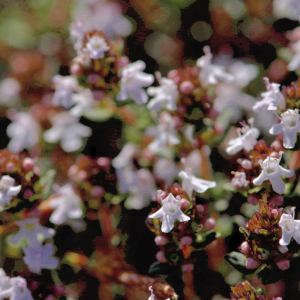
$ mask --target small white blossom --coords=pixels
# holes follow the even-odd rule
[[[50,143],[56,143],[60,141],[62,149],[67,152],[72,152],[80,149],[83,145],[82,138],[85,137],[89,137],[92,133],[91,129],[88,127],[79,123],[77,118],[73,117],[67,112],[62,112],[57,114],[53,117],[51,121],[54,126],[52,128],[44,132],[43,136],[44,140]]]
[[[28,266],[29,270],[33,273],[39,274],[41,273],[41,269],[57,269],[59,262],[57,258],[55,257],[50,257],[53,255],[54,251],[54,247],[53,245],[48,243],[43,248],[42,246],[37,248],[27,247],[23,247],[24,253],[25,251],[24,261]]]
[[[201,57],[197,60],[197,66],[201,69],[200,76],[200,81],[205,84],[217,84],[220,80],[222,81],[229,82],[229,83],[234,81],[235,77],[231,74],[225,72],[225,68],[222,66],[212,64],[212,60],[213,56],[211,52],[211,50],[209,46],[205,46],[203,49],[205,55]]]
[[[192,170],[188,165],[188,160],[184,159],[182,159],[185,165],[185,171],[180,171],[178,175],[183,181],[182,182],[182,187],[183,189],[187,194],[190,200],[193,196],[193,191],[195,191],[199,193],[204,193],[207,189],[216,187],[216,182],[202,179],[200,179],[192,175]]]
[[[282,237],[279,241],[280,246],[286,246],[290,244],[290,241],[292,237],[295,239],[298,244],[300,244],[300,220],[295,220],[295,207],[292,207],[291,212],[292,213],[288,214],[283,213],[280,219],[279,224],[279,225],[282,229]]]
[[[269,82],[269,78],[265,77],[264,78],[265,83],[267,91],[263,93],[260,95],[264,98],[262,100],[256,103],[253,107],[253,111],[258,112],[268,110],[276,111],[278,108],[283,109],[285,108],[285,100],[283,95],[280,91],[280,84],[275,83],[271,83]]]
[[[292,20],[299,21],[300,21],[300,0],[275,0],[273,1],[273,5],[274,15],[278,18],[288,18]]]
[[[5,175],[1,177],[0,184],[0,206],[2,206],[9,205],[11,200],[13,196],[15,196],[19,193],[21,189],[21,185],[15,186],[14,187],[15,181],[11,176]]]
[[[279,194],[283,194],[285,190],[285,185],[282,179],[281,180],[281,176],[284,176],[288,178],[292,177],[294,175],[294,171],[286,169],[280,166],[279,164],[282,157],[283,152],[280,152],[280,157],[279,159],[275,158],[272,158],[268,156],[262,163],[260,160],[260,163],[262,170],[261,174],[256,178],[253,181],[254,185],[260,185],[266,180],[270,180],[272,187],[275,192]]]
[[[163,205],[158,211],[148,217],[153,218],[158,218],[162,217],[163,219],[161,230],[163,232],[167,233],[171,231],[174,227],[175,218],[176,219],[177,219],[181,222],[189,221],[190,217],[185,215],[181,210],[179,207],[180,198],[178,195],[177,200],[171,193],[163,200],[160,193],[161,200]]]
[[[138,150],[137,146],[131,143],[126,143],[123,147],[120,153],[112,160],[112,164],[114,168],[118,169],[123,168],[131,163],[134,155]]]
[[[11,139],[8,145],[9,150],[14,153],[19,152],[25,149],[29,149],[36,145],[39,141],[40,127],[38,123],[34,120],[30,114],[25,112],[17,113],[12,117],[12,123],[8,125],[7,130],[7,134]]]
[[[84,25],[82,21],[73,21],[69,27],[70,35],[74,40],[75,41],[75,45],[74,46],[75,50],[80,51],[83,45],[83,42],[86,31],[84,27]]]
[[[47,238],[52,238],[55,233],[54,229],[44,227],[39,224],[39,219],[37,218],[30,218],[21,221],[17,221],[16,224],[20,227],[20,231],[16,234],[12,236],[11,241],[11,242],[15,244],[19,242],[19,240],[23,239],[24,237],[27,241],[28,247],[33,248],[39,248],[41,244],[41,241],[36,237],[40,234],[44,235],[46,239]]]
[[[148,100],[148,96],[143,87],[147,87],[154,82],[154,76],[151,74],[147,74],[141,71],[145,70],[146,64],[142,61],[138,61],[125,66],[122,70],[121,89],[117,96],[117,100],[122,101],[126,100],[130,98],[138,104],[145,104]]]
[[[79,87],[78,80],[75,78],[71,76],[67,76],[55,75],[52,79],[52,81],[55,85],[55,92],[53,96],[52,103],[55,106],[62,106],[68,109],[74,105],[74,103],[72,99],[73,92],[77,91]]]
[[[288,149],[294,148],[297,140],[297,133],[300,132],[300,127],[298,109],[294,110],[290,109],[285,112],[281,114],[281,118],[278,116],[280,118],[281,122],[278,124],[273,125],[269,132],[274,135],[278,134],[283,132],[283,146]]]
[[[93,36],[93,37],[89,39],[89,40],[86,44],[86,48],[83,49],[84,52],[86,52],[90,53],[90,58],[93,59],[97,59],[102,58],[104,57],[104,53],[110,49],[110,48],[107,44],[104,38],[99,36]]]
[[[260,133],[258,129],[253,127],[254,120],[249,118],[248,122],[250,125],[250,127],[245,124],[243,124],[244,126],[240,129],[238,129],[238,135],[240,136],[229,141],[228,146],[226,149],[226,151],[229,155],[233,155],[237,153],[243,149],[247,152],[251,151],[257,143],[257,139]]]
[[[94,99],[92,91],[90,89],[86,89],[80,93],[74,93],[72,96],[72,100],[75,105],[69,111],[70,114],[75,117],[81,117],[85,112],[93,109],[94,105]]]
[[[174,119],[173,119],[171,115],[165,112],[163,112],[160,116],[159,121],[159,125],[156,126],[152,126],[147,129],[146,134],[157,137],[156,138],[156,139],[148,145],[148,148],[153,152],[157,152],[163,149],[166,145],[170,145],[170,146],[179,144],[180,142],[179,138],[177,136],[177,132]]]
[[[81,200],[79,196],[75,193],[73,188],[71,184],[67,184],[59,188],[58,192],[58,196],[50,199],[50,207],[54,209],[53,213],[51,214],[50,221],[54,224],[59,225],[64,223],[68,221],[68,219],[77,219],[81,217],[83,213],[81,207]]]
[[[157,73],[157,77],[160,84],[160,86],[158,87],[149,87],[147,90],[148,95],[153,96],[155,97],[149,101],[147,108],[150,110],[158,111],[164,107],[164,106],[169,110],[173,111],[177,109],[176,102],[179,94],[177,85],[175,83],[172,79],[165,78],[161,78],[161,77],[160,73]]]
[[[168,158],[161,158],[157,160],[154,165],[154,174],[158,179],[162,180],[170,187],[174,180],[174,178],[176,178],[178,173],[178,169],[172,159]]]
[[[33,300],[33,298],[30,291],[27,287],[27,283],[25,279],[19,276],[17,277],[9,278],[1,268],[0,271],[0,299],[5,299],[9,298],[11,300]]]

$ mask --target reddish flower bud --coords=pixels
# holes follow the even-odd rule
[[[163,251],[159,251],[158,253],[157,251],[156,257],[155,255],[157,261],[160,262],[164,263],[162,262],[167,262],[167,259],[166,259]]]
[[[289,269],[290,265],[290,261],[287,259],[281,259],[280,261],[276,262],[277,265],[280,270],[285,270]]]
[[[182,249],[182,246],[189,246],[191,245],[193,241],[191,237],[189,236],[185,236],[181,238],[180,242],[180,246]]]
[[[249,242],[244,241],[241,245],[239,249],[240,249],[241,252],[247,256],[249,253],[251,249],[248,243]]]
[[[255,259],[250,257],[250,258],[247,259],[246,264],[246,268],[249,269],[257,269],[261,263],[259,260]]]
[[[185,272],[192,272],[194,268],[194,265],[190,263],[186,263],[188,264],[183,264],[182,267],[182,271]]]
[[[179,203],[180,208],[183,212],[184,211],[189,207],[190,203],[187,199],[183,198],[182,198]]]
[[[165,237],[161,235],[157,236],[155,238],[155,244],[158,246],[162,246],[168,243],[168,239]]]
[[[180,85],[179,89],[182,93],[186,93],[187,94],[192,92],[194,88],[193,84],[189,81],[183,81]]]
[[[11,172],[17,167],[11,162],[9,162],[6,166],[6,172],[10,173]]]
[[[253,195],[249,195],[248,199],[248,203],[253,205],[257,205],[257,204],[259,200],[256,196],[252,194]]]
[[[275,196],[271,198],[270,202],[269,202],[273,207],[282,206],[284,202],[284,199],[282,195],[277,194],[276,196],[275,194]]]
[[[200,204],[198,205],[196,205],[196,209],[199,214],[203,214],[205,210],[204,206]]]
[[[216,223],[214,219],[213,218],[209,218],[205,220],[204,225],[204,229],[207,230],[212,230],[216,225]]]
[[[28,189],[27,188],[24,192],[24,196],[27,200],[28,199],[34,194],[32,190]]]
[[[35,163],[34,163],[33,159],[29,158],[25,158],[22,164],[23,167],[26,172],[31,171],[34,167]]]
[[[91,191],[91,195],[94,197],[100,197],[104,196],[105,192],[104,188],[100,186],[94,186]]]

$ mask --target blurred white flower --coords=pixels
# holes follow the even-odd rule
[[[66,184],[58,189],[58,196],[50,199],[50,207],[54,209],[53,213],[51,214],[50,221],[54,224],[59,225],[65,223],[70,219],[77,219],[81,217],[83,213],[81,206],[82,202],[80,197],[75,193],[73,188],[70,184]]]
[[[40,127],[38,123],[33,119],[30,113],[25,112],[21,112],[13,115],[12,119],[12,123],[8,125],[7,130],[7,134],[11,139],[8,145],[9,150],[14,153],[19,152],[25,149],[29,149],[36,145],[39,141]]]
[[[39,248],[41,244],[41,241],[36,237],[40,234],[41,234],[47,238],[51,238],[55,234],[55,230],[53,229],[44,227],[39,224],[39,219],[37,218],[30,218],[21,221],[17,221],[16,224],[20,227],[20,231],[16,234],[11,237],[11,242],[15,244],[19,242],[19,240],[23,239],[24,237],[27,241],[28,247],[33,248]]]
[[[0,206],[2,206],[9,205],[11,200],[13,196],[15,196],[19,193],[21,189],[21,185],[15,186],[14,187],[15,181],[11,176],[5,175],[1,177],[0,184]]]
[[[202,179],[200,179],[192,175],[192,170],[188,165],[188,159],[182,159],[182,160],[185,165],[185,171],[180,171],[178,175],[183,181],[182,182],[182,186],[183,190],[188,194],[189,199],[192,199],[194,190],[199,193],[204,193],[207,189],[216,187],[216,182],[214,181],[210,181]]]
[[[74,39],[75,43],[74,47],[77,51],[81,50],[82,46],[83,46],[83,42],[86,31],[84,27],[84,25],[82,21],[73,21],[70,26],[69,29],[71,37]]]
[[[52,128],[44,132],[43,136],[44,140],[50,143],[56,143],[60,141],[62,149],[67,152],[72,152],[80,149],[83,145],[82,138],[85,137],[89,137],[92,133],[91,129],[88,127],[79,123],[77,118],[73,117],[67,112],[62,112],[57,114],[53,117],[51,121],[53,126]]]
[[[264,78],[265,83],[267,91],[263,93],[260,95],[264,98],[262,100],[257,102],[253,107],[253,111],[258,112],[267,110],[271,110],[276,111],[278,108],[284,110],[286,105],[284,97],[280,91],[280,84],[275,83],[271,83],[269,82],[269,78],[265,77]]]
[[[275,158],[272,158],[268,156],[264,161],[260,163],[262,170],[261,174],[256,178],[253,180],[253,184],[256,185],[260,185],[266,180],[270,180],[272,187],[275,192],[279,194],[283,194],[285,190],[285,185],[281,177],[282,176],[284,176],[288,178],[292,177],[294,175],[294,171],[286,169],[280,166],[279,164],[282,157],[283,152],[280,152],[280,156],[281,155],[279,159]]]
[[[72,94],[72,100],[75,105],[69,111],[70,114],[75,117],[81,117],[85,112],[93,109],[94,105],[94,99],[92,91],[90,89],[86,89],[80,93],[76,93]]]
[[[121,89],[117,96],[117,100],[122,101],[126,100],[130,98],[138,104],[143,104],[148,102],[148,96],[143,87],[147,87],[154,82],[154,76],[151,74],[147,74],[142,72],[146,66],[143,61],[139,61],[126,65],[122,70],[121,85]]]
[[[292,19],[290,20],[300,21],[300,0],[274,0],[273,3],[273,7],[274,15],[278,18],[287,18]]]
[[[138,151],[138,147],[135,145],[131,143],[126,143],[123,147],[121,151],[112,161],[112,166],[116,169],[124,168],[126,166],[130,164],[131,164],[134,154]]]
[[[54,246],[49,243],[44,246],[45,247],[41,246],[38,248],[27,247],[23,247],[24,253],[25,251],[24,261],[28,266],[30,272],[37,274],[41,274],[41,269],[57,269],[59,262],[57,258],[55,257],[50,257],[53,255],[54,251]]]
[[[292,237],[293,237],[298,244],[300,244],[300,220],[295,220],[295,207],[292,207],[291,212],[292,213],[288,214],[283,213],[280,219],[279,224],[279,225],[282,229],[282,237],[279,241],[280,246],[286,246],[290,244],[290,241]]]
[[[296,71],[300,66],[300,40],[298,40],[298,41],[292,44],[291,47],[292,49],[295,53],[292,59],[288,65],[287,67],[289,71]]]
[[[25,279],[19,276],[17,277],[9,278],[1,268],[0,270],[0,299],[5,299],[9,298],[11,300],[34,300],[29,289],[27,287],[27,283]]]
[[[148,95],[153,96],[154,98],[150,100],[147,106],[149,110],[159,111],[161,109],[165,106],[167,110],[171,110],[173,111],[177,109],[176,102],[179,94],[177,85],[175,83],[172,79],[165,78],[161,78],[161,77],[160,73],[157,73],[157,78],[161,86],[157,87],[149,87],[147,90]]]
[[[257,143],[257,139],[260,133],[258,129],[253,127],[254,119],[251,118],[247,121],[250,125],[250,127],[245,124],[244,123],[242,128],[238,130],[239,137],[230,140],[226,149],[226,151],[229,155],[233,155],[237,153],[243,149],[247,152],[251,151]]]
[[[172,159],[168,158],[161,158],[157,160],[154,165],[154,174],[158,179],[162,180],[170,187],[174,180],[174,178],[176,178],[178,173],[178,169]]]
[[[180,143],[180,141],[178,137],[177,136],[177,131],[175,126],[175,122],[172,117],[171,115],[166,112],[162,112],[159,118],[159,124],[156,126],[151,126],[147,128],[146,134],[152,136],[156,136],[155,140],[151,142],[148,146],[149,149],[153,152],[157,152],[161,150],[167,145],[168,145],[172,146]]]
[[[234,81],[234,85],[240,88],[244,88],[245,87],[254,79],[258,76],[259,72],[259,70],[257,66],[253,64],[248,64],[238,60],[235,60],[229,68],[230,73],[234,75],[235,79]]]
[[[234,82],[235,78],[232,74],[228,73],[225,72],[225,68],[222,66],[212,64],[212,60],[213,56],[211,52],[211,50],[209,46],[205,46],[203,49],[205,55],[201,57],[197,60],[197,67],[201,68],[200,77],[200,81],[204,84],[216,84],[220,81],[231,82],[229,83]]]
[[[56,75],[52,78],[52,81],[55,85],[55,91],[53,96],[52,103],[55,106],[62,106],[68,109],[74,105],[74,103],[72,99],[73,92],[77,91],[79,87],[78,80],[74,77],[70,76],[66,76]]]
[[[277,117],[282,121],[278,124],[273,125],[269,132],[274,135],[278,134],[283,132],[283,146],[288,149],[294,148],[297,140],[297,133],[300,132],[300,127],[298,109],[292,110],[293,109],[288,109],[287,111],[281,114],[281,119],[278,115]]]
[[[161,200],[163,205],[158,211],[148,217],[153,218],[158,218],[162,217],[163,219],[161,230],[163,232],[167,233],[171,231],[174,227],[175,218],[176,219],[177,219],[181,222],[189,221],[190,217],[185,215],[181,210],[179,207],[179,201],[180,203],[179,197],[175,198],[171,193],[163,200],[160,193]]]
[[[96,35],[89,39],[90,40],[86,43],[86,47],[83,50],[83,52],[87,52],[90,53],[90,58],[93,59],[97,59],[102,58],[104,57],[104,53],[110,49],[105,40],[103,37],[97,36]]]
[[[0,81],[0,101],[1,105],[12,106],[13,106],[17,104],[19,95],[21,91],[21,86],[19,82],[19,81],[14,78],[6,78]]]

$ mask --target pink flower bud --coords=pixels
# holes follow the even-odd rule
[[[6,171],[7,173],[11,173],[16,167],[12,162],[9,162],[6,166]]]
[[[163,251],[159,251],[158,253],[157,251],[156,257],[155,255],[157,261],[160,262],[164,263],[162,262],[167,262],[167,259],[166,259]]]
[[[99,186],[94,186],[91,191],[91,195],[94,197],[102,197],[105,193],[105,191],[103,187]]]
[[[248,243],[248,242],[245,241],[241,244],[240,249],[240,250],[243,254],[248,255],[250,251],[250,247]]]
[[[280,270],[285,270],[289,269],[290,265],[290,261],[287,259],[281,259],[280,261],[276,262],[277,265]]]
[[[165,237],[161,235],[157,236],[155,238],[155,244],[158,246],[162,246],[168,243],[168,239]]]
[[[110,160],[106,157],[100,157],[99,159],[98,157],[97,163],[104,171],[108,171],[109,170],[111,165]]]
[[[246,264],[246,268],[249,269],[257,269],[261,263],[259,260],[255,259],[250,257],[250,258],[247,259]]]
[[[184,198],[182,198],[179,203],[180,208],[183,212],[184,211],[188,208],[190,204],[188,200]]]
[[[53,295],[49,295],[44,299],[47,300],[55,300],[55,297]]]
[[[288,247],[284,246],[278,246],[278,250],[282,253],[283,253],[283,254],[288,252]]]
[[[272,209],[271,214],[271,215],[275,220],[277,218],[279,213],[278,210],[279,209]]]
[[[34,290],[38,288],[39,284],[37,281],[33,281],[30,286],[30,289]]]
[[[270,155],[271,158],[281,159],[279,158],[281,157],[279,153],[275,152],[272,152]]]
[[[284,202],[284,199],[282,195],[277,194],[276,196],[275,194],[275,196],[271,198],[270,202],[269,202],[273,207],[282,206]]]
[[[31,171],[34,167],[35,163],[34,163],[33,159],[29,158],[25,158],[22,164],[23,167],[26,172]]]
[[[186,93],[187,94],[192,92],[194,88],[193,84],[189,81],[183,81],[180,85],[179,89],[182,93]]]
[[[83,170],[81,170],[80,172],[79,170],[77,177],[80,182],[81,180],[81,182],[86,180],[87,178],[87,172]]]
[[[257,205],[259,200],[256,196],[252,194],[253,195],[249,195],[248,199],[248,203],[253,205]]]
[[[28,199],[33,195],[33,191],[29,189],[26,189],[24,192],[24,198]]]
[[[77,63],[76,63],[72,65],[70,69],[70,73],[73,75],[78,76],[80,76],[82,72],[81,69],[80,65]]]
[[[173,79],[178,75],[178,71],[176,70],[173,70],[169,71],[169,72],[167,76],[169,79]]]
[[[243,161],[242,159],[241,166],[245,169],[252,169],[253,168],[252,163],[252,162],[246,159],[244,159]]]
[[[186,263],[188,264],[183,264],[182,267],[182,271],[185,272],[192,272],[194,268],[194,265],[190,263]]]
[[[198,213],[203,214],[205,210],[204,206],[200,204],[201,205],[196,205],[196,209]]]
[[[275,151],[279,153],[280,151],[284,151],[285,150],[282,145],[282,144],[279,140],[275,140],[271,145],[270,147]]]
[[[68,176],[71,178],[74,178],[79,169],[77,165],[73,165],[69,168],[68,172]]]
[[[39,176],[40,176],[40,171],[39,167],[35,166],[34,166],[33,170],[36,175]]]
[[[100,78],[98,74],[90,74],[88,77],[88,83],[91,84],[95,84],[99,81],[99,77]]]
[[[189,246],[191,245],[193,241],[191,237],[189,236],[185,236],[181,238],[180,242],[180,246],[182,249],[182,246]]]
[[[129,64],[129,60],[128,57],[124,57],[126,56],[122,57],[118,60],[116,62],[116,68],[120,69],[124,67]]]
[[[206,230],[212,230],[216,225],[216,223],[214,219],[213,218],[210,218],[206,219],[203,225],[205,226],[203,228]]]

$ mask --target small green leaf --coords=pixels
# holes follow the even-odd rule
[[[227,262],[231,264],[235,269],[245,275],[251,274],[255,272],[257,270],[251,270],[246,268],[246,259],[245,255],[239,252],[232,252],[230,253],[225,255],[224,258]]]
[[[51,194],[52,190],[52,188],[56,174],[56,171],[52,169],[50,170],[48,170],[40,180],[43,187],[43,196],[46,200]]]
[[[82,115],[89,120],[97,122],[105,121],[112,117],[113,113],[112,111],[105,109],[101,109],[97,108],[99,109],[95,109],[87,111]]]

